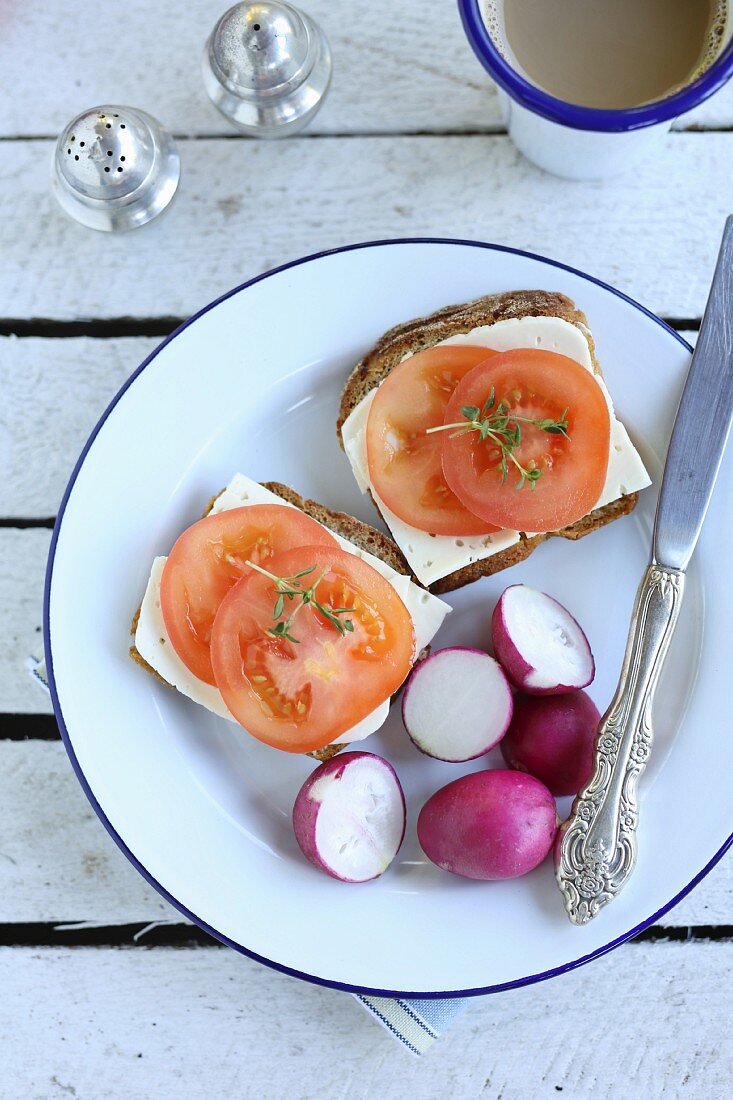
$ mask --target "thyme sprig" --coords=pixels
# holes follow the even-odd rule
[[[489,440],[500,449],[502,484],[507,480],[510,460],[519,472],[520,476],[515,488],[521,490],[527,482],[533,490],[543,471],[537,467],[525,468],[519,461],[513,451],[521,445],[522,435],[522,424],[529,424],[547,433],[561,435],[569,440],[567,416],[570,408],[566,408],[559,419],[543,418],[532,419],[511,412],[509,404],[503,400],[496,404],[493,385],[482,409],[477,406],[463,406],[461,410],[464,420],[459,422],[441,425],[427,429],[427,434],[448,430],[452,430],[451,438],[478,431],[480,441]]]
[[[298,645],[300,640],[293,636],[291,629],[296,616],[304,606],[311,605],[343,636],[348,632],[353,632],[354,626],[352,619],[340,619],[339,616],[350,613],[352,608],[334,608],[326,605],[317,599],[316,593],[318,586],[330,570],[327,566],[316,580],[305,588],[301,578],[311,575],[316,569],[315,565],[290,576],[280,577],[247,559],[245,564],[262,575],[273,581],[277,595],[273,610],[273,619],[276,620],[275,626],[269,629],[268,633],[277,638],[283,638]],[[291,601],[299,600],[287,617],[283,617],[287,601]]]

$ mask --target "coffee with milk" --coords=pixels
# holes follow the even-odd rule
[[[606,109],[625,109],[662,99],[690,83],[713,63],[730,38],[729,0],[484,0],[484,16],[489,33],[506,60],[530,81],[557,98],[588,107]]]

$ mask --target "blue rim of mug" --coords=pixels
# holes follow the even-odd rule
[[[586,107],[564,101],[547,93],[521,76],[500,53],[489,33],[481,11],[482,0],[457,0],[459,12],[467,38],[478,59],[489,74],[514,101],[530,111],[549,120],[574,129],[604,132],[625,132],[670,121],[694,108],[721,88],[733,74],[733,38],[709,68],[694,81],[669,97],[629,109],[607,110]]]

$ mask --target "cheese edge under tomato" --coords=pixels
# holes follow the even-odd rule
[[[380,498],[370,481],[366,445],[366,428],[370,407],[376,393],[376,387],[362,399],[342,425],[342,440],[356,480],[362,492],[370,491],[395,541],[421,583],[428,585],[464,567],[492,556],[519,541],[519,532],[504,531],[484,536],[460,536],[432,535],[413,527],[395,515]],[[582,329],[560,317],[524,317],[504,320],[447,338],[436,345],[478,345],[497,351],[538,347],[570,357],[593,373],[593,365],[588,342]],[[611,423],[609,464],[603,492],[594,507],[598,508],[651,484],[651,480],[623,425],[615,416],[612,400],[602,378],[594,374],[608,404]]]
[[[160,604],[160,583],[167,558],[159,555],[154,560],[142,604],[135,635],[135,646],[142,657],[160,676],[181,693],[220,717],[235,721],[217,688],[200,680],[188,669],[175,652],[166,631]],[[376,557],[362,550],[333,532],[341,547],[368,562],[394,587],[411,615],[415,631],[416,653],[420,652],[431,640],[451,608],[446,603],[415,585],[408,577],[398,573]],[[211,514],[252,504],[277,504],[289,507],[293,506],[245,475],[237,474],[217,499]],[[378,708],[336,739],[336,743],[351,743],[365,739],[383,725],[389,713],[390,700],[385,700]]]

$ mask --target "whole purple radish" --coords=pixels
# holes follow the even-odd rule
[[[543,861],[552,847],[558,822],[554,798],[538,779],[520,772],[504,770],[486,770],[465,776],[450,783],[438,791],[425,803],[418,817],[417,832],[421,846],[430,860],[451,873],[478,880],[501,880],[524,875]]]
[[[506,588],[499,600],[492,615],[492,639],[495,654],[513,684],[528,694],[560,694],[586,687],[595,677],[595,664],[587,638],[578,623],[564,607],[551,597],[527,585],[517,584]]]
[[[316,768],[301,787],[293,807],[293,823],[296,839],[306,858],[317,867],[337,879],[352,883],[369,881],[381,875],[391,863],[400,848],[405,832],[406,811],[403,790],[393,767],[381,757],[365,752],[353,751],[340,754]]]
[[[449,762],[462,762],[484,755],[500,741],[509,726],[513,710],[513,695],[505,674],[499,664],[490,656],[481,650],[463,647],[450,647],[432,654],[414,668],[407,682],[402,701],[402,716],[407,732],[418,749],[427,755]]]
[[[601,716],[592,699],[582,690],[564,695],[530,696],[517,700],[512,721],[500,747],[507,765],[529,774],[542,781],[555,796],[574,795],[589,781],[593,770],[594,742]]]

